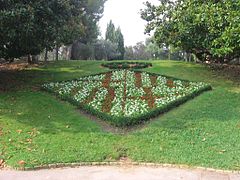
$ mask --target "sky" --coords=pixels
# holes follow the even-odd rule
[[[104,14],[102,18],[99,23],[100,28],[103,39],[105,35],[107,24],[111,19],[117,28],[119,25],[121,29],[124,36],[125,44],[127,46],[131,45],[135,45],[137,42],[144,41],[149,36],[145,35],[144,36],[144,31],[146,22],[140,18],[140,9],[144,9],[144,7],[143,2],[147,1],[147,0],[107,0],[106,4],[105,2],[105,7]],[[148,0],[150,2],[156,4],[157,4],[158,0]]]

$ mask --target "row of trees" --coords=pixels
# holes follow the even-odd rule
[[[56,50],[56,60],[58,57],[58,50],[61,45],[67,45],[79,41],[85,43],[90,42],[96,39],[98,35],[98,30],[97,23],[101,17],[104,9],[104,4],[106,0],[66,0],[62,1],[50,0],[30,0],[26,1],[12,0],[5,0],[0,5],[0,57],[10,60],[24,56],[28,56],[28,61],[32,62],[32,56],[40,54],[46,48],[46,52],[55,48]]]
[[[124,38],[122,33],[120,27],[116,28],[113,22],[111,20],[107,25],[107,27],[105,35],[105,39],[98,39],[96,38],[91,40],[85,41],[80,41],[82,40],[77,41],[72,45],[71,58],[71,59],[75,60],[82,59],[90,59],[103,60],[103,59],[107,60],[111,60],[124,59],[125,50],[124,45]]]
[[[240,19],[239,15],[240,9],[240,1],[216,0],[202,1],[204,0],[166,0],[158,2],[160,3],[157,7],[146,1],[146,9],[141,12],[142,18],[148,22],[146,29],[146,33],[149,33],[154,30],[155,34],[154,36],[157,43],[162,46],[171,46],[179,48],[185,51],[185,52],[194,54],[199,60],[203,61],[208,60],[222,62],[227,62],[240,57]]]
[[[129,46],[125,47],[125,59],[130,60],[174,60],[181,60],[185,59],[184,54],[183,52],[177,49],[175,49],[171,47],[159,47],[159,45],[155,42],[154,38],[149,38],[144,42],[139,42],[135,45],[133,46]]]

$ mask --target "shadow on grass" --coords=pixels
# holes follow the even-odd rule
[[[59,101],[52,96],[45,93],[39,92],[19,92],[15,93],[9,93],[3,97],[1,94],[0,97],[3,101],[0,105],[1,112],[0,115],[3,126],[6,122],[9,125],[13,126],[11,129],[31,128],[35,128],[40,131],[45,133],[56,134],[64,132],[69,133],[95,133],[102,132],[101,127],[99,127],[97,123],[91,121],[86,117],[79,114],[73,106],[68,103],[63,102]]]
[[[43,66],[38,68],[29,69],[20,71],[0,71],[0,93],[3,92],[15,91],[24,90],[28,90],[32,88],[33,87],[40,87],[43,83],[61,81],[75,79],[85,75],[88,75],[96,73],[101,72],[107,71],[107,69],[101,69],[97,67],[101,64],[99,63],[93,62],[89,61],[91,62],[81,63],[82,62],[66,64],[66,62],[61,62],[57,64],[59,65],[53,64],[51,64],[47,66]],[[62,67],[61,64],[65,64]]]
[[[39,91],[40,85],[47,82],[53,82],[73,79],[87,75],[109,70],[99,68],[101,62],[90,62],[84,63],[75,62],[65,65],[66,62],[61,62],[57,64],[51,64],[45,67],[36,68],[30,70],[10,72],[10,71],[0,72],[1,79],[0,80],[1,89],[6,93],[0,93],[0,97],[3,101],[0,105],[0,109],[6,110],[4,114],[0,112],[2,119],[12,122],[14,128],[27,126],[31,128],[36,128],[45,133],[57,134],[61,132],[72,133],[93,133],[104,132],[98,122],[89,120],[89,117],[79,113],[75,107],[66,102],[62,102],[52,95]],[[198,81],[213,82],[213,85],[218,86],[223,85],[223,87],[217,87],[211,92],[207,92],[192,100],[168,112],[144,124],[130,128],[125,132],[132,132],[146,127],[153,128],[166,128],[174,130],[180,130],[188,128],[197,121],[202,120],[200,121],[216,120],[216,122],[228,121],[233,119],[237,119],[240,113],[239,106],[239,93],[229,91],[229,85],[222,80],[218,81],[213,76],[204,66],[193,64],[188,64],[180,62],[174,62],[170,64],[165,62],[158,61],[153,63],[154,67],[145,70],[148,71],[171,76],[189,80]],[[34,92],[32,89],[33,87],[38,87]],[[200,76],[192,76],[197,73]]]

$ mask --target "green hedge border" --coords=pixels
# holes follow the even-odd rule
[[[140,62],[112,62],[110,63],[104,63],[100,66],[105,67],[111,69],[140,69],[152,67],[152,63]],[[132,67],[128,66],[131,64],[135,64],[138,66]],[[121,65],[123,66],[120,66]]]
[[[166,105],[159,108],[154,109],[145,113],[145,114],[133,117],[118,117],[107,114],[96,110],[91,107],[91,106],[74,101],[70,96],[64,96],[58,95],[53,91],[42,87],[43,90],[55,95],[61,99],[67,101],[76,106],[89,113],[98,117],[99,118],[109,122],[113,125],[119,127],[126,127],[136,125],[142,123],[158,116],[161,114],[165,113],[178,106],[185,103],[185,102],[198,96],[204,92],[212,90],[212,88],[210,85],[206,85],[206,86],[192,93],[174,101]],[[166,77],[166,78],[175,80],[179,80],[187,82],[192,82],[194,81],[185,80],[159,74],[147,72],[151,75],[160,76]],[[108,73],[108,72],[114,72],[112,71],[101,73],[100,73],[92,75],[82,76],[85,77],[94,76]],[[73,80],[70,80],[66,81],[60,81],[62,82],[66,82],[71,81]],[[142,71],[138,71],[132,70],[135,72],[144,72]],[[79,80],[77,79],[72,79],[75,80]]]

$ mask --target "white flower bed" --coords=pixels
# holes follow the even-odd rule
[[[98,83],[96,84],[92,82],[90,84],[90,81],[87,85],[86,83],[85,86],[79,91],[78,92],[78,93],[73,96],[73,100],[74,100],[80,103],[87,99],[92,91],[93,91],[93,89],[100,86],[102,84]]]
[[[88,105],[92,106],[95,110],[97,110],[101,111],[102,106],[102,102],[103,103],[105,99],[107,94],[108,94],[108,90],[105,88],[100,88],[97,92],[93,101],[89,103],[91,104]]]
[[[149,108],[147,103],[146,102],[146,101],[139,99],[134,100],[130,99],[127,99],[126,102],[124,112],[124,114],[126,117],[130,117],[139,115],[143,114],[147,112]]]
[[[145,72],[143,72],[142,74],[141,72],[142,83],[143,87],[152,87],[150,76],[150,75]]]
[[[115,117],[138,117],[147,113],[155,108],[160,108],[174,102],[187,95],[195,93],[207,86],[205,83],[190,82],[178,80],[170,79],[166,77],[158,75],[153,75],[145,72],[141,72],[141,87],[136,87],[136,74],[134,71],[126,70],[118,70],[111,73],[102,74],[93,76],[84,77],[77,80],[62,82],[44,84],[43,88],[51,91],[62,97],[67,97],[72,100],[83,105],[86,105],[99,112],[102,112],[103,106],[107,104],[107,105],[109,112],[103,112]],[[110,80],[109,84],[104,83],[104,88],[103,83],[106,77],[112,75],[108,77]],[[147,93],[143,90],[146,88],[150,88]],[[152,85],[151,78],[156,81]],[[114,94],[108,92],[113,92],[114,89]],[[87,102],[89,104],[83,104]],[[113,97],[108,97],[108,95]],[[108,101],[104,100],[108,99]]]
[[[84,77],[79,79],[81,82],[82,80],[85,81],[83,80],[87,81],[85,80],[90,81],[98,81],[105,80],[103,79],[107,76],[105,74],[101,74],[99,75]]]
[[[113,101],[112,102],[112,107],[110,113],[112,115],[119,116],[123,115],[123,108],[122,104],[123,106],[124,96],[124,83],[120,83],[118,87],[115,90],[115,96]]]
[[[124,79],[125,74],[125,70],[121,70],[119,71],[114,71],[112,74],[112,80],[115,81],[120,81]]]

